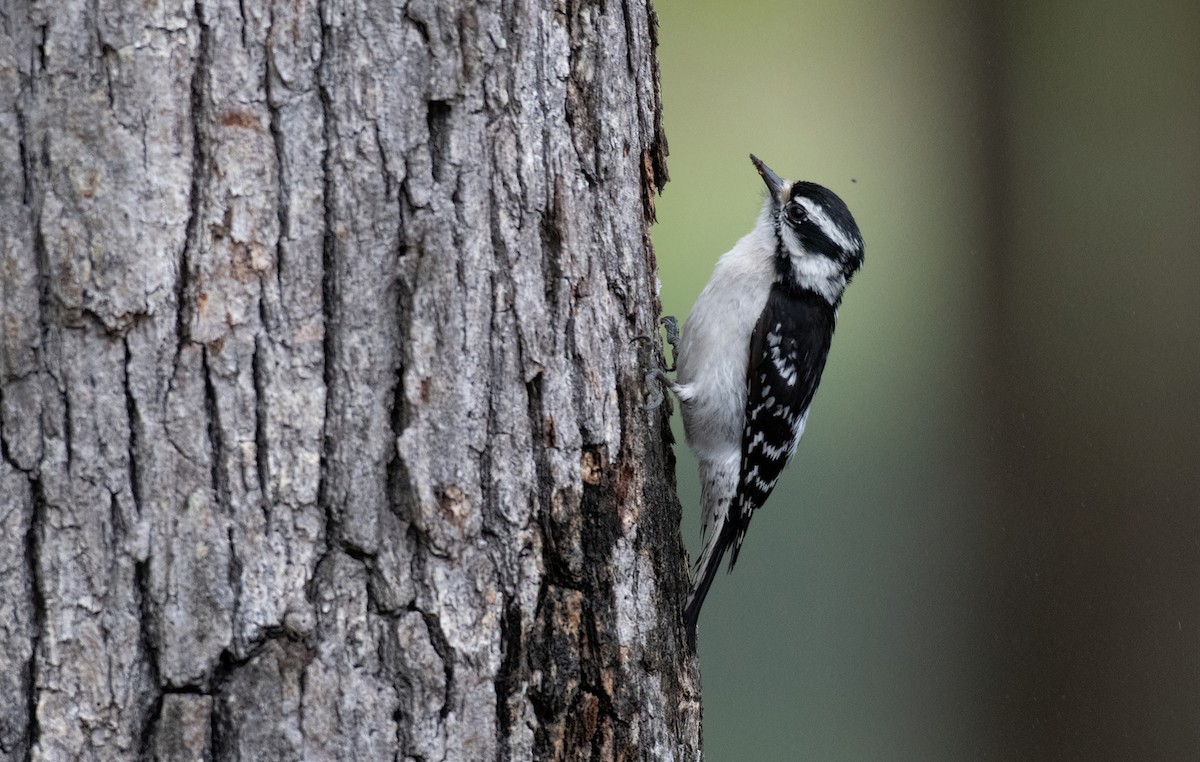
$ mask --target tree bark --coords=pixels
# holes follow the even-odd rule
[[[653,14],[646,0],[541,4],[426,0],[170,0],[133,4],[110,0],[1,1],[0,16],[0,760],[698,759],[698,672],[679,630],[686,575],[665,413],[644,413],[641,380],[658,344],[630,347],[635,336],[657,336],[658,301],[648,226],[665,175]]]

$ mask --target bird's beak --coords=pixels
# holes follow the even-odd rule
[[[755,166],[767,187],[773,201],[777,205],[782,202],[781,192],[785,189],[785,182],[772,170],[759,159],[751,153],[750,158]]]

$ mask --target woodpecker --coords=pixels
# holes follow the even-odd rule
[[[734,566],[752,515],[765,503],[798,446],[829,352],[838,309],[845,288],[865,260],[860,230],[846,205],[835,193],[815,183],[783,180],[756,156],[749,156],[766,185],[767,195],[754,228],[720,258],[686,321],[676,355],[677,374],[674,383],[661,371],[652,371],[680,400],[686,437],[699,462],[705,547],[694,568],[693,591],[683,614],[690,644],[695,649],[697,619],[703,602],[726,552],[730,551],[729,572]],[[672,318],[668,319],[668,341],[675,332]]]

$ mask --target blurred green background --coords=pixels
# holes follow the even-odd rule
[[[709,760],[1200,760],[1200,3],[1011,3],[656,0],[671,179],[659,203],[655,235],[666,313],[685,317],[717,257],[751,227],[763,188],[746,155],[752,150],[786,178],[815,180],[838,191],[853,209],[866,241],[867,262],[843,303],[833,350],[800,453],[776,493],[751,526],[736,574],[719,578],[701,616],[705,746]],[[684,535],[693,555],[699,546],[698,481],[676,417]]]

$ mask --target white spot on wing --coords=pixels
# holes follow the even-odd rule
[[[769,349],[769,358],[774,366],[779,377],[790,387],[795,385],[797,376],[793,356],[785,355],[781,350],[782,338],[781,334],[782,328],[781,324],[777,323],[774,330],[767,335],[767,342]],[[770,393],[770,388],[764,385],[762,394],[766,395]],[[762,381],[765,382],[766,377],[762,375]]]

